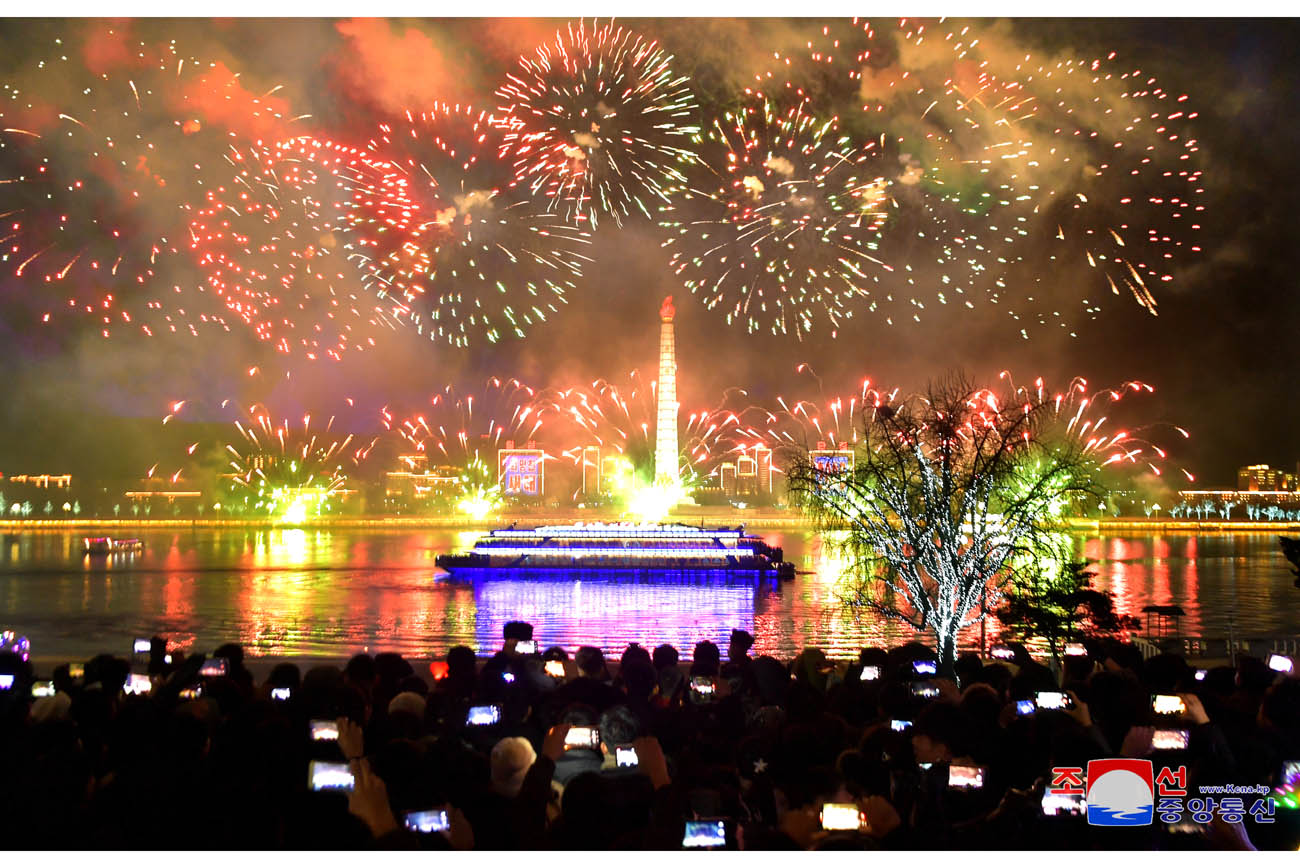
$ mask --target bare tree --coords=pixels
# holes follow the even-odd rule
[[[935,636],[943,669],[951,674],[959,631],[990,611],[1001,585],[1050,561],[1054,567],[1070,560],[1060,519],[1075,505],[1103,494],[1097,479],[1099,438],[1082,436],[1079,426],[1062,412],[1062,397],[1008,387],[1003,395],[975,386],[958,374],[931,384],[924,393],[894,401],[876,392],[874,405],[865,405],[861,417],[862,435],[849,470],[823,462],[805,448],[787,450],[790,492],[823,530],[845,530],[844,550],[852,565],[847,601]]]

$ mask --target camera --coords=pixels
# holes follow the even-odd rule
[[[228,674],[229,666],[228,659],[221,657],[215,657],[210,659],[205,660],[199,670],[199,675],[206,677],[214,677],[225,676]]]
[[[123,693],[130,695],[143,695],[151,692],[152,684],[149,676],[142,674],[130,674],[123,687]]]
[[[1080,793],[1073,794],[1063,793],[1044,793],[1041,802],[1042,813],[1046,816],[1058,816],[1062,815],[1077,816],[1085,815],[1087,807],[1084,794]]]
[[[404,816],[404,823],[407,828],[415,832],[424,833],[444,832],[449,830],[449,820],[447,810],[429,810],[427,811],[414,811],[406,812]]]
[[[860,676],[860,681],[870,681],[879,679],[880,675],[880,666],[871,665],[869,666],[863,666]]]
[[[544,670],[546,674],[554,678],[563,678],[565,674],[564,662],[560,660],[550,660],[545,662],[544,666]]]
[[[1073,708],[1073,703],[1066,693],[1057,691],[1040,691],[1036,693],[1036,698],[1035,702],[1038,709],[1059,709],[1064,710]]]
[[[863,823],[863,817],[856,804],[824,803],[821,808],[820,818],[822,830],[831,831],[856,831],[862,828]]]
[[[339,738],[339,733],[337,721],[331,720],[310,720],[310,736],[313,741],[337,741]]]
[[[937,672],[937,662],[928,660],[917,660],[912,663],[914,674],[919,676],[926,675],[934,676]]]
[[[517,653],[528,655],[537,653],[537,645],[535,640],[521,640],[516,642],[515,649]]]
[[[1181,714],[1186,712],[1186,706],[1182,698],[1176,695],[1160,694],[1162,695],[1152,695],[1151,702],[1153,711],[1158,714],[1165,715],[1172,715]]]
[[[599,729],[594,727],[573,726],[566,733],[564,747],[565,751],[573,749],[590,749],[595,750],[599,749],[600,741]]]
[[[1188,747],[1189,733],[1187,729],[1156,729],[1152,736],[1152,749],[1159,750],[1184,749]]]
[[[683,848],[721,848],[726,846],[726,822],[721,820],[710,821],[686,821],[682,844]]]
[[[282,687],[280,688],[272,688],[270,692],[270,696],[272,700],[283,701],[289,700],[291,696],[291,687]]]
[[[892,731],[899,732],[905,731],[912,726],[912,722],[907,720],[894,719],[890,721],[890,727]]]
[[[55,686],[53,681],[39,681],[32,684],[31,689],[31,697],[38,698],[53,696],[56,692]]]
[[[637,753],[635,749],[631,747],[616,747],[616,765],[619,767],[635,767],[639,765],[639,761]]]
[[[312,791],[351,791],[354,786],[354,778],[347,763],[339,762],[333,762],[311,761],[309,765],[309,786]]]
[[[501,708],[496,705],[470,706],[467,715],[467,725],[482,726],[497,724],[500,720]]]
[[[1273,653],[1269,655],[1268,662],[1268,666],[1272,671],[1288,674],[1294,673],[1294,664],[1292,659],[1287,656]]]
[[[954,765],[949,765],[949,773],[948,784],[950,788],[973,789],[983,788],[985,768],[976,766]]]
[[[1018,716],[1032,715],[1035,711],[1036,707],[1034,700],[1016,700],[1016,711]]]

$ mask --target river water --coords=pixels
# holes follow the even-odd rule
[[[462,643],[488,653],[499,645],[502,625],[511,618],[531,621],[542,646],[597,645],[617,655],[632,640],[648,646],[671,642],[687,655],[695,642],[708,637],[725,648],[730,628],[746,628],[757,637],[755,651],[789,659],[805,646],[818,646],[834,657],[854,656],[861,646],[906,640],[911,632],[867,614],[854,618],[839,601],[837,590],[842,564],[816,534],[797,531],[760,533],[807,572],[784,584],[716,581],[686,583],[591,579],[454,581],[433,566],[437,553],[469,547],[478,533],[434,530],[169,529],[144,531],[142,554],[90,561],[81,555],[82,533],[51,531],[8,535],[0,548],[0,626],[28,636],[37,657],[87,658],[99,652],[129,653],[132,639],[157,634],[186,649],[209,651],[222,641],[240,641],[253,655],[334,655],[391,650],[425,657]],[[1094,562],[1098,587],[1114,591],[1120,612],[1139,614],[1144,604],[1178,604],[1186,611],[1181,630],[1189,635],[1258,635],[1294,632],[1300,617],[1300,597],[1273,535],[1264,533],[1142,534],[1077,534],[1077,554]],[[978,630],[971,629],[965,642],[978,642]]]

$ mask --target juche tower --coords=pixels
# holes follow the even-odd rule
[[[664,300],[659,311],[661,325],[657,395],[656,447],[655,452],[655,484],[676,487],[680,484],[678,438],[678,404],[676,394],[675,338],[673,321],[675,313],[672,297],[668,296]]]

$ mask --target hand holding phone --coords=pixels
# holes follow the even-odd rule
[[[949,764],[949,787],[961,789],[979,789],[983,787],[985,771],[985,767]]]
[[[337,741],[339,738],[339,730],[337,721],[333,720],[321,720],[317,719],[310,722],[310,736],[313,741]]]
[[[286,701],[290,699],[291,695],[291,687],[282,687],[280,688],[272,688],[270,691],[270,699],[277,701]]]
[[[875,665],[863,666],[860,676],[860,681],[871,681],[879,679],[880,675],[880,667]]]
[[[619,767],[637,767],[639,764],[639,759],[635,748],[631,747],[621,747],[616,747],[616,765]]]
[[[214,657],[204,661],[199,670],[199,675],[205,677],[218,677],[227,675],[229,668],[229,660],[223,657]]]
[[[529,640],[525,641],[521,640],[516,642],[515,647],[515,651],[520,654],[527,655],[531,655],[537,652],[536,640]]]
[[[127,680],[123,688],[124,693],[130,695],[144,695],[150,693],[152,688],[152,683],[148,675],[134,673],[129,675]]]
[[[32,684],[31,689],[31,697],[38,698],[53,696],[56,692],[54,681],[39,681]]]
[[[562,679],[565,677],[565,669],[564,662],[560,660],[547,660],[544,665],[544,670],[547,675],[553,678]]]
[[[1185,729],[1156,729],[1153,733],[1151,742],[1153,750],[1164,750],[1187,749],[1189,740],[1189,731]]]
[[[1040,691],[1036,693],[1036,698],[1035,702],[1038,709],[1059,709],[1064,710],[1073,708],[1073,703],[1066,693],[1058,691]]]
[[[446,810],[429,810],[425,811],[409,811],[404,814],[404,823],[407,828],[417,833],[432,833],[449,831],[450,825],[448,814]]]
[[[707,821],[686,821],[682,845],[683,848],[723,848],[726,844],[726,822],[721,820],[711,820]]]
[[[914,674],[918,676],[933,675],[937,674],[937,662],[930,660],[917,660],[913,662],[913,668]]]
[[[1268,667],[1273,671],[1289,675],[1294,672],[1294,663],[1291,657],[1284,655],[1273,653],[1268,658]]]
[[[823,803],[821,808],[820,817],[822,829],[828,831],[857,831],[863,828],[864,816],[855,804]]]
[[[467,714],[467,724],[473,726],[485,726],[497,724],[500,720],[501,714],[501,708],[496,705],[484,705],[470,707]]]
[[[347,763],[339,762],[333,762],[311,761],[309,765],[309,788],[314,792],[329,790],[346,792],[353,790],[355,783],[354,777]]]
[[[1186,705],[1180,696],[1171,694],[1156,694],[1151,697],[1152,709],[1156,714],[1165,715],[1183,715],[1186,711]]]
[[[571,726],[566,733],[564,747],[565,751],[576,749],[585,749],[598,750],[600,745],[600,736],[598,728],[586,726]]]
[[[136,638],[133,642],[133,653],[139,655],[148,654],[151,650],[152,643],[150,639]]]

